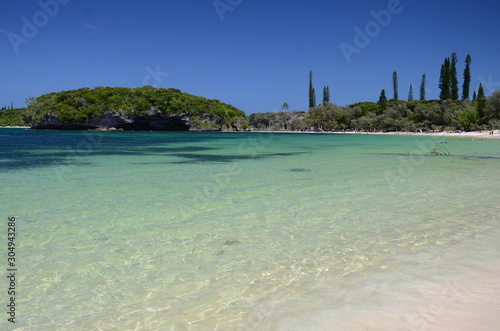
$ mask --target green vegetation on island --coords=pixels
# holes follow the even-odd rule
[[[388,100],[385,89],[381,90],[379,100],[375,102],[362,102],[340,107],[330,102],[330,90],[326,86],[323,91],[323,104],[317,106],[312,71],[309,74],[309,112],[300,111],[265,113],[257,113],[249,115],[248,120],[251,127],[261,130],[307,130],[311,128],[328,131],[355,130],[397,131],[456,130],[491,130],[500,128],[500,91],[496,91],[490,97],[486,98],[481,83],[471,102],[469,98],[471,75],[470,71],[471,57],[467,55],[465,62],[464,78],[462,96],[460,100],[456,65],[458,61],[458,56],[454,53],[449,57],[445,58],[441,71],[439,85],[440,91],[440,100],[426,100],[426,74],[422,75],[419,100],[415,100],[413,96],[413,87],[410,83],[408,101],[399,100],[399,88],[397,71],[392,72],[393,99]]]
[[[46,94],[36,98],[27,98],[27,108],[15,109],[4,107],[0,112],[0,125],[5,126],[29,125],[36,128],[97,129],[115,127],[133,130],[137,129],[214,131],[221,130],[275,130],[288,131],[307,130],[311,128],[328,131],[357,130],[397,131],[486,130],[500,129],[500,91],[496,91],[491,96],[486,97],[481,83],[470,101],[471,65],[472,60],[469,54],[465,59],[461,100],[459,100],[459,82],[457,76],[458,56],[454,52],[441,66],[439,83],[440,93],[439,100],[426,100],[426,74],[422,74],[419,99],[413,97],[413,84],[409,85],[408,101],[399,99],[398,71],[393,71],[392,76],[393,98],[388,100],[385,89],[381,90],[379,100],[374,102],[362,102],[340,107],[331,102],[330,87],[324,85],[322,103],[317,106],[312,70],[309,74],[309,111],[288,111],[290,107],[286,101],[282,106],[282,111],[266,113],[255,113],[246,117],[244,112],[232,106],[219,101],[191,95],[172,88],[166,89],[147,86],[134,88],[106,87],[87,88]]]
[[[8,109],[4,107],[0,111],[0,126],[29,126],[27,118],[27,112],[26,108],[12,109]]]
[[[229,129],[243,127],[245,123],[245,113],[233,106],[224,103],[220,101],[192,95],[173,88],[167,89],[146,86],[134,88],[108,87],[85,88],[74,90],[46,94],[36,98],[27,98],[27,109],[11,110],[12,114],[7,114],[5,110],[0,112],[1,125],[20,125],[21,120],[26,125],[37,126],[43,124],[48,115],[56,119],[61,125],[82,124],[90,122],[108,114],[113,114],[128,118],[146,117],[151,115],[187,117],[191,127],[196,130],[219,130],[224,128]]]
[[[255,113],[248,116],[248,121],[251,127],[261,130],[306,130],[314,127],[318,130],[332,131],[347,130],[407,131],[428,130],[445,131],[458,130],[491,130],[500,128],[500,91],[496,91],[493,95],[484,100],[484,109],[482,113],[477,110],[481,107],[479,101],[460,100],[456,101],[448,100],[408,101],[392,99],[388,101],[383,90],[379,102],[363,102],[341,107],[331,103],[311,108],[308,112],[300,111],[260,113]]]

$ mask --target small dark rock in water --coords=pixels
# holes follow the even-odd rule
[[[294,172],[310,172],[311,170],[303,168],[291,168],[293,169],[289,169],[289,171]]]
[[[222,244],[226,245],[230,246],[228,245],[238,244],[241,242],[237,240],[231,241],[227,240]]]
[[[105,241],[109,239],[106,237],[98,237],[100,238],[96,238],[93,240],[100,241]]]
[[[219,255],[223,255],[225,251],[223,250],[219,251],[215,254]]]

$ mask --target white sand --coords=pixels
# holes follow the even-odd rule
[[[417,286],[408,289],[407,296],[399,298],[385,304],[376,310],[359,313],[353,316],[338,318],[326,318],[322,324],[310,329],[321,330],[347,330],[351,331],[366,330],[376,331],[389,330],[418,330],[441,331],[487,331],[500,330],[500,266],[489,268],[488,272],[472,272],[468,275],[461,278],[448,281],[448,283]]]
[[[365,135],[370,134],[377,134],[400,135],[408,135],[429,136],[452,137],[464,138],[468,139],[473,138],[489,138],[500,139],[500,130],[488,130],[490,131],[484,131],[456,132],[447,132],[447,131],[427,133],[427,132],[387,132],[355,132],[351,131],[343,132],[313,132],[305,131],[307,132],[299,131],[254,131],[257,132],[280,133],[287,133],[310,134],[361,134]],[[489,133],[493,131],[493,135]]]
[[[456,133],[454,132],[448,132],[442,131],[444,132],[424,133],[416,133],[408,132],[398,133],[392,132],[387,134],[394,134],[413,135],[432,136],[453,137],[457,137],[462,138],[460,137],[471,138],[493,138],[500,139],[500,130],[493,130],[489,131],[476,131]],[[489,133],[493,131],[493,135]]]

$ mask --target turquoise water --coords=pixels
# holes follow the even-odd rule
[[[500,141],[447,138],[447,144],[440,144],[444,138],[415,136],[239,133],[65,132],[4,129],[0,131],[1,218],[17,217],[18,301],[16,327],[20,330],[150,330],[284,330],[319,329],[333,317],[338,318],[364,311],[374,311],[397,297],[408,295],[407,289],[416,284],[444,284],[472,269],[481,270],[500,262],[499,186],[500,182]],[[425,154],[436,146],[445,147],[451,156],[432,156]],[[6,248],[6,228],[0,242]]]

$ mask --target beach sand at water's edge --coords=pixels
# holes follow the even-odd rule
[[[398,133],[394,132],[382,133],[382,134],[405,135],[409,135],[432,136],[453,137],[462,138],[460,137],[471,138],[495,138],[500,139],[500,130],[491,130],[489,131],[484,131],[458,132],[445,132],[447,131],[430,133],[400,132]],[[490,133],[493,131],[493,134]]]
[[[261,131],[259,132],[282,133],[300,133],[323,134],[360,134],[365,135],[370,134],[393,135],[404,135],[427,136],[452,137],[462,138],[460,137],[471,138],[493,138],[500,139],[500,130],[491,130],[489,131],[483,131],[457,132],[448,132],[444,131],[427,133],[429,132],[393,132],[395,131],[387,132],[355,132],[351,131],[345,132],[313,132],[291,131]],[[493,131],[493,134],[490,132]]]
[[[493,138],[500,139],[500,130],[493,130],[485,131],[456,132],[445,132],[447,131],[429,133],[425,132],[360,132],[322,132],[324,134],[332,133],[335,134],[378,134],[401,135],[409,135],[432,136],[452,137],[481,138]],[[321,132],[310,132],[287,131],[261,131],[259,132],[280,133],[312,133],[316,134]],[[0,126],[0,129],[31,129],[30,127],[26,126]],[[493,135],[489,133],[493,131]]]
[[[349,316],[326,318],[321,325],[316,325],[312,330],[317,327],[322,330],[330,329],[357,331],[409,330],[436,331],[475,331],[500,330],[500,282],[499,278],[500,266],[490,266],[487,271],[476,272],[472,271],[463,277],[451,279],[445,283],[415,286],[408,289],[408,295],[394,298],[375,310],[359,312]]]

